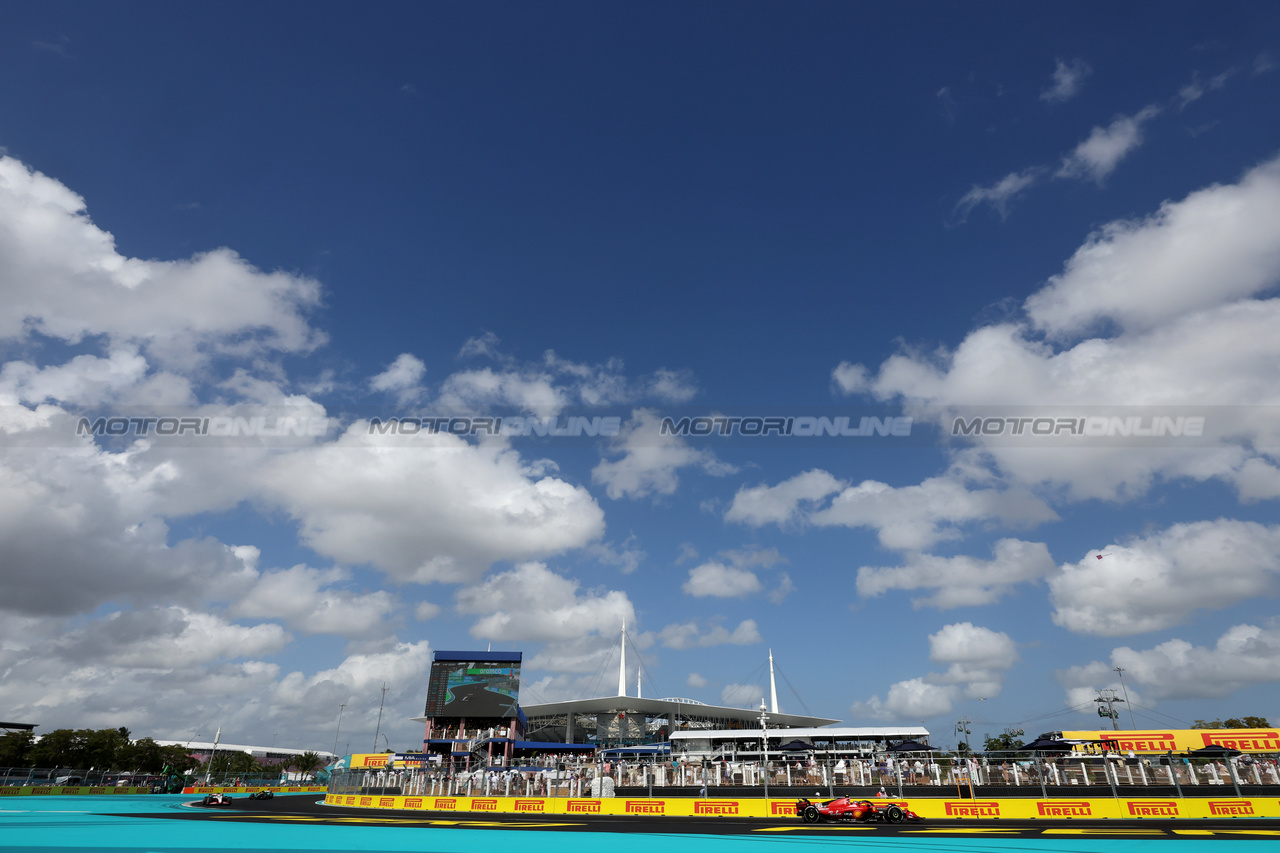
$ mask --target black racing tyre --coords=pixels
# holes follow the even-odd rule
[[[206,806],[210,805],[212,802],[212,795],[205,795],[203,798],[202,804]]]
[[[888,823],[899,823],[903,821],[904,815],[901,809],[895,805],[890,805],[885,811],[885,818]]]
[[[805,808],[802,813],[802,816],[805,822],[810,823],[817,823],[820,819],[820,815],[816,807],[810,805]]]

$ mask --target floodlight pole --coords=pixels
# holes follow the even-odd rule
[[[380,732],[380,724],[385,704],[385,695],[388,688],[384,681],[381,688],[381,697],[377,723],[374,740],[373,751],[377,752],[377,744]]]
[[[1136,722],[1133,715],[1132,709],[1132,705],[1127,695],[1127,689],[1124,684],[1123,679],[1123,668],[1116,666],[1113,671],[1117,672],[1122,689],[1131,719],[1131,725],[1136,732]]]
[[[769,717],[765,703],[762,697],[760,708],[760,719],[762,731],[763,770],[764,774],[764,796],[767,803],[769,797],[768,790],[769,775],[768,766],[767,725],[767,721]]]
[[[215,739],[212,751],[209,758],[206,774],[205,784],[206,788],[210,784],[213,763],[217,750],[220,739],[220,726],[219,726],[215,735]]]
[[[337,758],[337,746],[339,738],[341,721],[344,708],[345,708],[345,702],[340,705],[340,712],[335,732],[334,753]],[[376,748],[376,742],[375,744],[375,750]]]

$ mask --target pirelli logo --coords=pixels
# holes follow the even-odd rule
[[[439,810],[456,810],[456,806],[457,802],[456,798],[434,798],[434,809]]]
[[[625,814],[644,814],[661,815],[665,814],[665,802],[652,800],[640,800],[636,801],[628,800],[625,803]]]
[[[387,756],[369,756],[363,759],[363,766],[368,767],[384,767],[387,763]]]
[[[770,801],[770,816],[796,816],[795,802],[786,802]]]
[[[372,802],[372,797],[359,797],[359,806],[371,806]]]
[[[1130,815],[1138,817],[1175,817],[1179,815],[1178,805],[1177,801],[1129,801],[1127,805]]]
[[[16,786],[4,786],[0,788],[0,796],[18,796],[21,792],[20,788]]]
[[[575,800],[571,799],[567,801],[566,808],[566,813],[593,814],[599,814],[601,811],[601,803],[597,800]]]
[[[959,817],[1000,817],[999,803],[994,801],[945,801],[945,815]]]
[[[31,790],[33,795],[44,795],[51,794],[52,789],[48,787],[35,787]]]
[[[405,809],[423,809],[423,798],[407,798],[405,801]]]
[[[543,813],[545,810],[545,801],[538,799],[516,799],[514,805],[515,812],[532,812]]]
[[[88,793],[93,794],[106,794],[108,791],[108,789],[104,787],[94,787],[90,788]]]
[[[1092,816],[1091,805],[1088,801],[1037,801],[1038,815],[1045,817],[1087,817]]]
[[[703,800],[695,802],[694,811],[694,815],[738,815],[740,812],[738,801]]]
[[[395,803],[394,797],[381,797],[379,800],[379,808],[393,808]]]
[[[472,804],[472,810],[479,811],[497,811],[498,803],[497,799],[473,799]]]
[[[1280,732],[1272,731],[1261,731],[1242,734],[1224,731],[1217,733],[1201,733],[1205,745],[1216,745],[1248,752],[1280,752]]]
[[[1159,732],[1161,733],[1144,733],[1140,736],[1126,735],[1102,735],[1101,739],[1106,748],[1113,751],[1156,752],[1163,752],[1178,749],[1176,737],[1173,733]]]
[[[347,796],[345,804],[346,805],[350,806],[355,804],[356,798],[355,796]]]
[[[1211,816],[1255,816],[1252,802],[1248,800],[1238,800],[1216,801],[1211,800],[1208,804]]]
[[[300,787],[289,787],[283,790],[290,792],[298,792],[304,790]]]

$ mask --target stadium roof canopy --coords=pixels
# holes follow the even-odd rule
[[[0,722],[0,730],[13,731],[32,731],[39,724],[32,724],[8,722]]]
[[[791,739],[823,742],[842,741],[911,739],[916,740],[929,737],[930,733],[925,727],[916,726],[858,727],[838,727],[834,726],[806,728],[800,727],[775,732],[771,723],[770,728],[770,738]],[[683,731],[673,733],[672,740],[708,738],[712,739],[740,737],[751,733],[741,730],[711,730],[707,731]]]
[[[736,724],[744,728],[759,728],[760,710],[735,707],[708,705],[675,698],[662,698],[654,699],[629,696],[613,696],[521,706],[529,719],[567,714],[598,715],[625,713],[650,717],[669,716],[678,720],[696,720],[702,723]],[[839,720],[810,716],[768,712],[768,728],[816,727],[835,723]]]

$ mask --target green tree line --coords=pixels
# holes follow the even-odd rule
[[[1270,728],[1267,718],[1256,716],[1244,716],[1240,718],[1230,718],[1224,721],[1219,719],[1209,721],[1196,719],[1190,728],[1194,729],[1245,729]]]
[[[217,752],[210,761],[203,763],[189,755],[186,747],[178,745],[162,746],[149,737],[131,740],[129,729],[121,727],[116,729],[58,729],[43,735],[38,741],[30,731],[10,732],[0,736],[0,767],[59,767],[158,774],[166,767],[180,774],[198,770],[218,776],[276,774],[283,770],[294,770],[306,775],[313,774],[324,765],[317,752],[307,752],[279,764],[262,764],[245,752],[230,750]]]
[[[190,757],[183,746],[162,746],[149,737],[132,741],[128,729],[122,727],[115,729],[59,729],[46,733],[37,741],[32,732],[9,732],[0,737],[0,766],[15,767],[62,767],[82,769],[116,770],[160,773],[166,765],[180,773],[196,768],[201,763]]]

